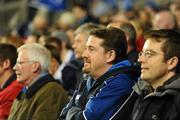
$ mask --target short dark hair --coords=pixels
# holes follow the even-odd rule
[[[136,31],[133,25],[130,23],[123,22],[120,27],[120,29],[124,31],[125,33],[129,35],[129,44],[130,44],[134,47],[136,48]]]
[[[104,28],[95,30],[90,33],[90,35],[96,36],[97,37],[103,40],[104,40],[102,44],[102,45],[105,49],[106,50],[114,50],[116,54],[115,60],[112,62],[116,63],[125,59],[126,59],[127,49],[127,42],[126,40],[125,33],[121,30],[117,28],[113,28],[111,27],[109,28]]]
[[[61,61],[58,49],[55,47],[51,45],[46,44],[45,47],[50,51],[52,59],[53,58],[55,58],[58,63],[61,64]]]
[[[49,37],[46,43],[46,44],[51,45],[55,47],[59,50],[63,49],[61,47],[62,42],[60,41],[63,41],[56,37]]]
[[[179,60],[180,60],[180,33],[176,32],[178,31],[172,30],[160,29],[162,30],[153,30],[146,32],[144,36],[146,40],[149,38],[153,38],[150,40],[153,40],[157,42],[163,42],[163,44],[161,48],[161,49],[164,53],[164,59],[167,60],[173,57],[174,56],[178,57]],[[179,73],[180,73],[180,61],[179,62],[178,60],[178,64],[176,68],[176,72]]]
[[[12,67],[16,64],[17,54],[17,50],[15,46],[8,44],[3,43],[1,44],[0,45],[0,61],[3,62],[8,59],[11,63],[11,67]]]

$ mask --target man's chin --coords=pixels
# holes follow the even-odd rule
[[[77,54],[75,55],[76,59],[82,59],[81,55]]]
[[[148,82],[150,78],[147,76],[141,75],[141,79]]]
[[[18,80],[17,81],[18,83],[22,83],[22,81]]]
[[[83,73],[84,73],[88,74],[90,71],[90,69],[83,67],[82,69]]]
[[[17,78],[17,82],[20,83],[24,83],[24,81],[22,80]]]

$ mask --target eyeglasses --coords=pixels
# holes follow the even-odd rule
[[[139,52],[138,56],[141,57],[142,55],[147,58],[151,58],[153,56],[157,55],[157,53],[153,51],[149,50],[145,50],[147,51],[143,51]]]
[[[22,67],[22,64],[36,62],[34,61],[17,61],[15,65],[16,66],[20,67],[21,65]]]

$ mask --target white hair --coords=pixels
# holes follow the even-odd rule
[[[18,53],[23,50],[27,50],[28,58],[30,61],[34,61],[39,62],[41,66],[41,70],[43,71],[47,71],[49,67],[50,63],[51,55],[49,51],[43,46],[37,43],[33,43],[31,44],[27,44],[23,45],[17,49]]]

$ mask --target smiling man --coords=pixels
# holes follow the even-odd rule
[[[180,118],[180,77],[179,72],[180,74],[180,34],[172,30],[152,30],[145,35],[146,42],[145,43],[142,52],[140,52],[138,61],[141,63],[141,79],[148,82],[150,86],[148,87],[144,87],[141,91],[137,92],[139,95],[139,97],[136,102],[134,106],[134,107],[130,120],[179,120]]]
[[[93,23],[86,23],[82,25],[77,28],[75,32],[75,35],[72,47],[73,47],[75,54],[76,58],[80,60],[83,59],[82,56],[83,53],[85,49],[86,45],[86,43],[88,39],[90,32],[99,28],[101,27],[97,24]]]
[[[101,28],[103,29],[98,29],[91,32],[86,44],[86,48],[82,56],[84,60],[84,64],[83,71],[91,76],[86,80],[82,81],[81,85],[80,85],[78,90],[74,94],[74,95],[68,105],[62,111],[59,119],[62,120],[109,120],[122,104],[127,97],[132,91],[132,87],[134,82],[137,78],[135,74],[131,71],[133,67],[130,61],[126,59],[127,44],[124,32],[119,29],[115,28]]]
[[[82,55],[85,50],[86,46],[86,43],[88,39],[90,32],[97,29],[101,27],[100,25],[93,23],[86,23],[81,25],[76,29],[74,39],[72,46],[72,47],[74,50],[75,55],[76,59],[70,62],[77,67],[78,73],[77,71],[78,75],[77,73],[78,78],[77,76],[76,88],[78,87],[80,83],[87,75],[83,73],[82,69],[83,67],[83,59]]]

